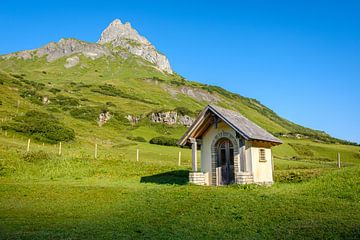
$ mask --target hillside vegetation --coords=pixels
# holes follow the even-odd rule
[[[81,63],[68,69],[64,67],[67,61],[65,56],[49,63],[44,57],[35,57],[26,60],[14,58],[0,59],[0,239],[103,239],[118,238],[186,239],[245,238],[249,239],[360,238],[360,204],[359,200],[360,148],[356,144],[334,138],[323,132],[307,128],[288,121],[253,99],[243,97],[220,88],[186,80],[180,75],[163,73],[148,62],[130,53],[127,59],[120,57],[104,57],[93,60],[76,53]],[[275,185],[271,187],[252,186],[201,187],[188,184],[187,175],[191,168],[190,149],[173,146],[187,128],[180,124],[169,125],[151,122],[148,116],[152,113],[171,110],[194,118],[209,102],[237,111],[282,139],[285,143],[273,149],[275,164]],[[100,126],[99,113],[111,113],[111,118]],[[337,153],[341,153],[342,169],[337,169]],[[29,137],[31,139],[30,150],[26,151]],[[179,165],[178,159],[179,150],[183,156]],[[128,121],[129,116],[140,121]],[[59,152],[60,141],[62,145],[61,156]],[[135,156],[139,149],[139,162]],[[95,143],[97,147],[97,157],[95,158]]]

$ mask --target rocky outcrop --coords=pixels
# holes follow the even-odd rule
[[[131,115],[127,115],[125,118],[129,121],[131,125],[135,125],[140,121],[140,117],[138,117]]]
[[[139,56],[148,61],[154,64],[159,70],[172,74],[173,72],[171,68],[170,64],[167,58],[163,54],[159,53],[151,43],[144,37],[139,34],[136,30],[132,28],[130,23],[122,24],[120,20],[116,19],[103,31],[99,40],[98,41],[99,44],[103,44],[110,43],[115,47],[120,47],[125,49],[131,53],[135,55]]]
[[[190,126],[193,123],[194,119],[189,116],[185,115],[180,115],[175,111],[167,111],[165,112],[157,112],[151,113],[150,118],[151,121],[157,123],[161,123],[170,125],[179,124],[186,126]]]
[[[104,56],[108,56],[112,55],[111,51],[107,47],[94,43],[90,43],[74,39],[66,39],[62,38],[59,42],[52,42],[40,48],[33,50],[28,50],[14,53],[2,56],[5,58],[15,57],[23,59],[28,59],[34,57],[41,57],[46,56],[46,61],[51,62],[63,57],[68,56],[75,54],[82,54],[87,57],[93,60]]]
[[[187,86],[183,86],[179,88],[172,87],[171,85],[163,85],[163,89],[169,93],[172,97],[176,99],[177,98],[177,94],[184,94],[198,101],[202,101],[210,103],[215,103],[219,101],[219,97],[204,90],[197,88]]]
[[[65,69],[66,68],[70,68],[76,66],[80,61],[80,60],[78,56],[74,56],[74,57],[67,58],[66,60],[66,64],[64,64]]]
[[[110,112],[106,111],[103,112],[102,111],[99,115],[98,120],[98,125],[101,126],[103,125],[110,120],[112,116],[111,116]]]

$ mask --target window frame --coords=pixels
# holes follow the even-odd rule
[[[266,157],[266,149],[262,148],[259,148],[259,162],[267,162]]]

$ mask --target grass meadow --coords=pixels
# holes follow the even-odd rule
[[[290,158],[286,155],[296,155],[288,143],[274,149],[275,159],[275,184],[269,187],[256,185],[215,187],[196,186],[188,183],[187,178],[190,167],[190,150],[142,143],[124,146],[109,145],[106,141],[98,144],[98,157],[94,159],[94,145],[89,143],[71,142],[62,145],[62,155],[58,156],[58,145],[43,144],[34,140],[30,145],[30,153],[26,154],[27,138],[2,132],[0,139],[0,239],[224,239],[228,238],[241,239],[358,239],[360,234],[360,166],[357,159],[352,158],[357,147],[317,144],[312,150],[316,156],[312,158]],[[339,148],[344,152],[343,168],[336,168],[336,152]],[[178,151],[182,152],[182,165],[178,166]],[[292,140],[292,144],[298,144],[306,146],[307,142]],[[140,159],[136,161],[136,149],[140,149]],[[334,158],[330,159],[332,147]]]

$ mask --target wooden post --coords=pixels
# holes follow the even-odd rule
[[[27,152],[31,151],[30,150],[30,141],[31,141],[29,137],[27,145]]]
[[[139,149],[137,149],[136,158],[138,162],[139,160]]]
[[[337,160],[337,164],[338,168],[341,168],[341,157],[339,152],[338,151]]]
[[[97,143],[95,143],[94,157],[96,160],[97,156]]]
[[[61,156],[62,152],[62,144],[63,143],[59,142],[59,150],[58,155]]]
[[[179,151],[178,158],[178,166],[181,166],[181,151]]]

